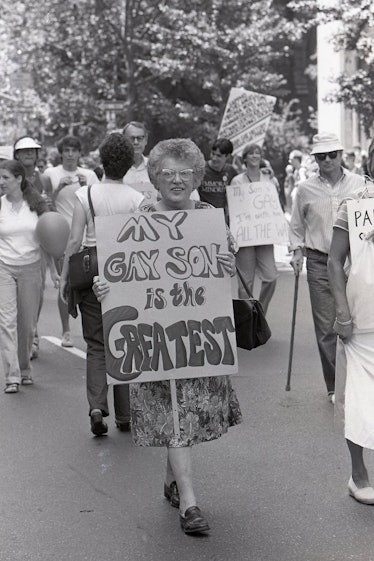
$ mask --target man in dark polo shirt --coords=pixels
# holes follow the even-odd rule
[[[237,173],[233,166],[227,163],[227,162],[233,151],[233,145],[229,139],[222,138],[216,140],[212,146],[211,150],[210,159],[206,163],[204,176],[201,184],[198,190],[201,200],[208,203],[217,208],[224,208],[227,213],[226,185],[229,185],[232,179]]]

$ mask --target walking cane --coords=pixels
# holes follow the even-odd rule
[[[291,334],[290,344],[289,357],[288,368],[287,381],[285,391],[290,391],[290,385],[292,365],[293,353],[294,338],[295,330],[296,312],[297,308],[298,288],[299,274],[298,270],[295,274],[294,296],[293,309],[292,319]]]

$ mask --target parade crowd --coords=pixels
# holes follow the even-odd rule
[[[374,494],[363,458],[364,448],[374,449],[374,324],[367,310],[371,285],[367,273],[374,258],[374,227],[361,244],[367,253],[361,269],[348,263],[351,255],[347,203],[351,199],[364,200],[374,196],[374,141],[364,155],[358,147],[346,150],[333,132],[315,134],[309,154],[295,149],[289,154],[284,183],[278,180],[260,144],[247,144],[239,157],[233,157],[233,144],[229,139],[219,138],[213,143],[208,161],[191,139],[169,139],[158,142],[145,157],[149,131],[143,123],[131,120],[122,130],[108,134],[98,148],[101,163],[92,169],[81,164],[82,146],[78,136],[64,136],[57,145],[59,161],[50,162],[41,144],[29,135],[18,138],[14,143],[13,159],[0,159],[0,366],[6,394],[16,394],[25,386],[33,384],[32,368],[36,369],[39,350],[38,320],[41,312],[47,272],[56,288],[57,311],[61,321],[61,347],[73,347],[69,317],[81,317],[83,337],[87,345],[86,380],[89,419],[92,433],[99,438],[108,433],[108,387],[101,304],[111,291],[108,283],[97,274],[88,288],[74,289],[69,284],[69,258],[83,248],[96,248],[95,217],[139,212],[197,211],[196,218],[206,215],[199,210],[223,208],[226,224],[227,251],[218,252],[216,259],[227,276],[235,277],[238,268],[250,292],[254,292],[256,276],[260,281],[259,299],[266,314],[276,288],[278,273],[272,244],[238,246],[230,231],[230,217],[227,194],[238,187],[273,185],[288,225],[290,264],[296,276],[301,273],[305,260],[313,321],[327,397],[344,420],[345,435],[352,462],[352,471],[348,484],[349,494],[361,503],[374,504]],[[131,431],[135,445],[167,447],[164,487],[164,496],[179,512],[180,525],[186,534],[207,533],[210,525],[198,506],[192,482],[191,446],[219,438],[230,428],[242,422],[240,406],[229,376],[204,375],[175,381],[180,433],[174,433],[171,388],[168,380],[114,385],[114,419],[119,431]],[[37,233],[39,218],[50,211],[66,219],[70,233],[63,256],[55,258],[42,248]],[[238,297],[247,298],[245,287],[238,282]],[[149,189],[153,190],[152,200],[148,200]]]

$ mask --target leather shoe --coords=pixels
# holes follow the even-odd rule
[[[370,486],[363,488],[358,488],[351,477],[350,478],[348,484],[349,495],[356,499],[359,502],[370,505],[374,504],[374,489]]]
[[[210,529],[208,523],[202,515],[200,510],[197,506],[193,506],[188,508],[185,512],[184,516],[180,515],[180,523],[183,530],[186,534],[202,533],[206,532]]]
[[[174,482],[171,482],[169,487],[165,482],[164,485],[164,496],[170,503],[172,507],[179,508],[180,503],[180,499],[177,485],[176,481],[172,481]]]
[[[116,421],[116,427],[122,432],[129,432],[131,429],[131,425],[130,421],[124,422],[120,422]]]
[[[101,436],[107,433],[108,432],[108,428],[107,424],[103,421],[103,416],[101,411],[97,409],[92,411],[90,416],[91,420],[91,432],[97,436]]]

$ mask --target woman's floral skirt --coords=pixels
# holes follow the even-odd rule
[[[240,423],[242,419],[240,408],[236,394],[231,384],[229,376],[216,376],[177,380],[176,384],[180,431],[180,438],[175,437],[169,381],[148,382],[130,385],[131,398],[131,412],[133,440],[137,446],[157,446],[182,447],[216,439],[228,431],[229,427]]]

